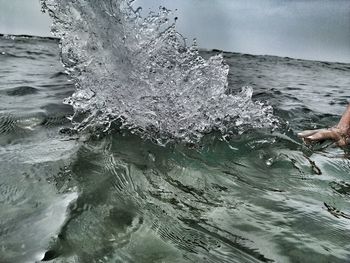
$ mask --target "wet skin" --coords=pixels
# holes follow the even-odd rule
[[[336,144],[338,146],[342,147],[348,145],[350,142],[350,103],[342,116],[338,124],[334,127],[327,129],[308,130],[298,133],[298,136],[303,139],[303,141],[307,144],[314,142],[318,142],[326,140],[333,140]]]

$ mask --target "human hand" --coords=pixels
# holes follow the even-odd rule
[[[327,129],[309,130],[308,130],[298,133],[298,137],[302,138],[305,143],[309,144],[313,142],[318,142],[326,140],[333,140],[338,146],[342,147],[347,145],[350,141],[349,137],[350,133],[349,132],[349,128],[347,128],[337,127],[339,126]]]

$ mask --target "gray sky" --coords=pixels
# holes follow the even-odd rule
[[[51,21],[47,14],[43,14],[41,11],[41,8],[39,0],[0,0],[0,33],[9,34],[29,34],[43,36],[50,36],[50,27]]]
[[[197,38],[199,46],[206,48],[216,48],[231,51],[255,54],[266,54],[318,60],[350,62],[350,0],[139,0],[136,2],[144,6],[144,13],[150,8],[155,9],[160,5],[173,9],[178,9],[176,14],[179,18],[178,23],[178,30],[190,39]],[[0,0],[0,32],[5,33],[22,34],[49,35],[49,20],[47,15],[42,15],[40,11],[39,0]]]

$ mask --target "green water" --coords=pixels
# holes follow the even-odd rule
[[[349,98],[350,65],[297,60],[273,57],[223,54],[230,67],[229,87],[233,92],[248,84],[254,87],[254,99],[267,100],[275,108],[275,115],[281,119],[281,126],[275,130],[252,130],[224,139],[217,134],[207,134],[199,145],[185,145],[177,143],[160,146],[151,141],[146,141],[133,134],[113,128],[106,134],[88,138],[69,132],[70,122],[65,118],[73,113],[70,107],[62,105],[62,100],[73,92],[73,87],[59,62],[57,41],[45,39],[8,39],[0,38],[0,258],[0,262],[35,262],[44,259],[50,262],[277,262],[350,262],[350,206],[349,158],[347,151],[324,144],[306,148],[296,136],[297,131],[317,127],[328,127],[336,123]],[[203,52],[204,56],[213,52]]]

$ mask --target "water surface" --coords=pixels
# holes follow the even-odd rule
[[[310,148],[305,147],[295,135],[299,130],[333,126],[348,103],[350,84],[350,64],[296,60],[287,58],[224,53],[224,61],[229,65],[228,90],[236,95],[243,86],[250,85],[254,88],[253,100],[266,101],[274,108],[274,114],[282,121],[276,130],[247,128],[242,134],[236,133],[225,139],[217,133],[206,134],[199,144],[171,143],[163,146],[112,125],[109,132],[87,137],[74,133],[67,118],[73,114],[72,107],[62,104],[63,99],[74,93],[74,87],[60,62],[58,43],[53,39],[0,37],[0,262],[34,262],[44,259],[50,262],[270,262],[344,262],[350,261],[350,207],[349,157],[346,151],[324,144]],[[217,51],[200,51],[203,57],[215,55]]]

